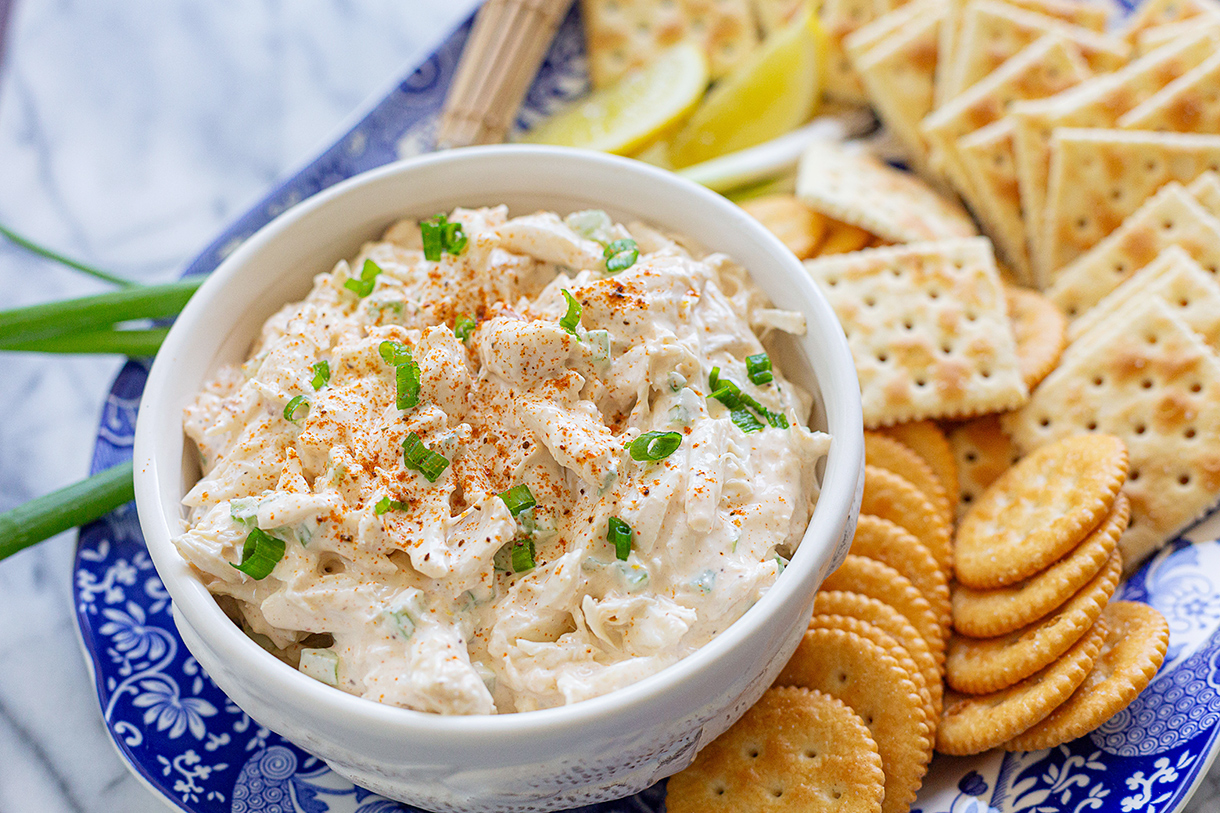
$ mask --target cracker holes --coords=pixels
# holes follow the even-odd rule
[[[1069,305],[1066,310],[1066,314],[1071,317],[1079,316],[1079,308],[1075,305]]]
[[[1190,391],[1196,394],[1202,392],[1202,386],[1199,382],[1194,382],[1190,387]]]
[[[839,281],[837,277],[827,277],[825,281],[828,286],[833,288],[837,286]]]
[[[945,343],[940,348],[942,353],[946,355],[951,355],[953,351],[953,347],[950,343]]]
[[[1043,428],[1048,428],[1051,424],[1051,419],[1047,416],[1043,415],[1039,420],[1039,425]]]
[[[972,310],[967,310],[965,314],[967,321],[971,322],[975,322],[978,318],[978,314]]]
[[[965,461],[969,463],[974,463],[978,461],[978,456],[976,452],[972,451],[967,451],[964,456]]]
[[[984,379],[989,379],[993,373],[988,369],[984,368],[979,372],[980,376]]]
[[[747,746],[745,750],[745,754],[748,758],[752,759],[756,759],[761,755],[761,750],[756,746]]]
[[[1091,421],[1086,424],[1086,429],[1091,432],[1097,430],[1098,426],[1096,421]]]
[[[1110,192],[1109,198],[1113,201],[1117,201],[1121,200],[1124,194],[1124,190],[1120,187],[1114,187]]]
[[[931,289],[933,290],[928,291],[928,297],[933,300],[937,300],[941,295],[939,291],[935,289]]]
[[[1155,334],[1150,334],[1145,337],[1146,342],[1150,345],[1155,345],[1158,341],[1158,336]]]
[[[716,785],[713,789],[713,793],[717,796],[723,796],[727,791],[727,787],[723,785]]]
[[[1197,434],[1195,427],[1188,427],[1183,433],[1183,437],[1188,440],[1191,440],[1195,438]]]
[[[1098,375],[1092,379],[1092,383],[1094,387],[1100,387],[1104,386],[1105,382],[1105,377]]]
[[[964,492],[960,496],[960,502],[963,504],[970,504],[973,500],[973,494]]]
[[[1178,484],[1183,487],[1187,487],[1191,484],[1192,478],[1189,473],[1182,473],[1177,479]]]
[[[1177,305],[1182,308],[1187,308],[1191,304],[1189,298],[1184,296],[1179,299]]]
[[[1137,468],[1130,470],[1127,478],[1129,482],[1134,482],[1139,480],[1141,476],[1141,471]]]
[[[888,362],[889,358],[888,354],[884,353],[878,353],[876,356],[877,361],[883,364]]]
[[[1145,164],[1145,168],[1147,172],[1151,173],[1156,172],[1159,166],[1159,162],[1154,159],[1149,159]]]
[[[1113,270],[1116,275],[1120,276],[1124,275],[1127,269],[1125,263],[1119,262],[1114,265]]]
[[[903,321],[903,328],[908,331],[914,330],[914,323],[912,319],[907,319]]]
[[[871,308],[876,306],[877,300],[873,297],[866,297],[863,301],[865,306]]]
[[[1161,225],[1163,230],[1168,231],[1172,230],[1175,225],[1174,221],[1169,219],[1165,219]]]
[[[784,790],[782,787],[772,787],[770,791],[772,798],[779,798],[783,796]]]
[[[1141,381],[1141,387],[1144,389],[1152,389],[1154,385],[1154,381],[1150,378],[1146,378]]]
[[[1089,223],[1089,219],[1086,217],[1081,217],[1076,221],[1075,226],[1078,231],[1082,232],[1088,229]]]
[[[1147,425],[1143,423],[1139,423],[1134,426],[1134,431],[1136,435],[1142,435],[1146,433],[1147,429]]]
[[[802,756],[807,759],[815,759],[818,757],[818,753],[815,749],[811,748],[807,748],[803,751]]]
[[[920,378],[915,380],[915,386],[918,388],[923,388],[927,386],[927,382],[926,379]]]
[[[1002,168],[1005,164],[1005,156],[1001,154],[998,153],[993,156],[992,162],[996,168]]]
[[[841,685],[845,685],[848,683],[849,677],[846,672],[841,671],[838,675],[838,680]]]

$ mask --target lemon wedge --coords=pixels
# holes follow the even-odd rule
[[[626,155],[646,146],[677,125],[691,113],[705,92],[708,82],[708,63],[702,49],[692,43],[683,42],[669,48],[648,66],[629,73],[613,84],[594,92],[566,110],[545,120],[522,137],[522,142],[579,147]]]
[[[824,73],[827,38],[815,15],[807,9],[793,22],[773,35],[739,67],[717,84],[669,144],[669,160],[674,167],[685,167],[768,141],[804,123],[813,115],[820,98]]]

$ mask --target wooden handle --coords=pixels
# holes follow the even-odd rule
[[[464,49],[440,118],[437,142],[438,149],[501,142],[505,137],[562,19],[573,0],[487,0],[478,13],[472,31]]]

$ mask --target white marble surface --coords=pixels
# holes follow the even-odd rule
[[[99,266],[145,281],[169,280],[227,222],[256,201],[273,182],[312,155],[362,102],[431,50],[432,45],[471,8],[475,0],[244,0],[18,0],[11,21],[6,63],[0,69],[0,222]],[[126,771],[107,738],[77,640],[71,613],[70,568],[74,534],[67,534],[0,563],[0,619],[9,630],[0,661],[0,811],[163,811],[165,806]],[[86,474],[102,400],[120,362],[106,357],[45,357],[5,354],[0,363],[0,511],[75,480]],[[0,307],[102,290],[105,286],[0,245]],[[1196,813],[1220,809],[1220,772],[1216,766],[1187,810]]]

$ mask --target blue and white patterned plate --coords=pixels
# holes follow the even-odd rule
[[[76,557],[74,595],[80,634],[93,670],[102,713],[111,736],[132,770],[174,805],[190,813],[378,813],[415,810],[351,785],[315,758],[253,722],[216,687],[185,648],[172,621],[168,597],[145,550],[133,504],[82,530]],[[1089,736],[1049,751],[935,759],[915,808],[923,813],[1121,813],[1178,810],[1185,802],[1217,752],[1220,719],[1220,511],[1152,560],[1122,587],[1120,597],[1149,602],[1169,618],[1172,645],[1160,674],[1132,706]],[[425,149],[431,143],[436,117],[469,29],[469,21],[332,147],[229,228],[190,265],[187,274],[208,273],[243,240],[283,210],[350,176]],[[523,127],[586,88],[584,50],[577,11],[568,16],[529,94],[521,121]],[[92,466],[95,472],[131,458],[136,411],[147,374],[146,364],[133,360],[121,370],[105,406]],[[582,808],[583,813],[663,813],[664,782],[630,799]]]

